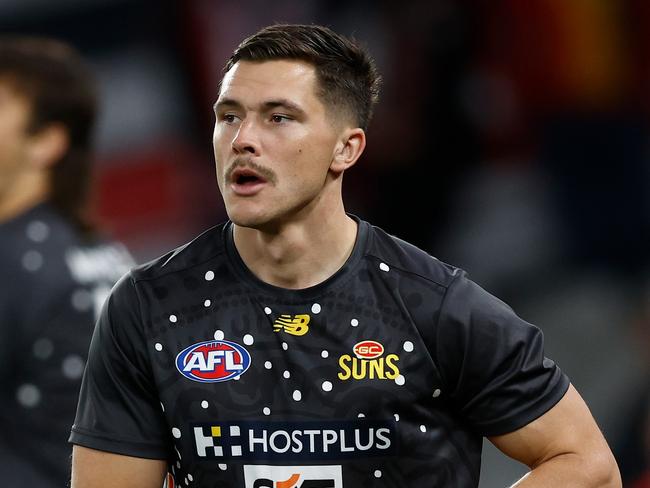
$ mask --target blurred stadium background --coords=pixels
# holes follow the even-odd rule
[[[234,47],[245,36],[272,22],[323,23],[366,42],[384,75],[383,97],[369,132],[369,148],[358,166],[345,176],[348,210],[423,248],[440,259],[465,268],[476,281],[513,306],[521,316],[545,330],[548,355],[557,360],[586,399],[616,453],[628,486],[633,486],[650,457],[649,395],[650,345],[650,276],[648,242],[650,223],[650,3],[645,0],[409,0],[402,2],[372,0],[91,0],[0,0],[0,32],[48,35],[73,43],[95,68],[101,89],[102,113],[99,126],[94,211],[106,230],[127,244],[139,262],[149,260],[226,218],[214,178],[211,142],[212,109],[223,64]],[[505,486],[526,470],[486,446],[481,487]]]

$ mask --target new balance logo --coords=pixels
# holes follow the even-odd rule
[[[299,336],[305,335],[309,329],[310,316],[306,314],[291,315],[283,314],[276,319],[273,325],[274,332],[279,332],[283,330],[289,334]]]

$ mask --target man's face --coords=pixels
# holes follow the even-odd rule
[[[225,75],[219,97],[215,106],[216,119],[213,137],[218,184],[230,219],[238,225],[255,228],[287,222],[309,213],[309,209],[319,205],[340,130],[316,94],[317,81],[314,66],[301,61],[283,60],[260,62],[239,61]]]
[[[22,173],[29,170],[27,162],[29,137],[27,130],[30,119],[31,111],[30,104],[26,97],[19,95],[10,83],[0,78],[0,204],[11,189],[12,185]]]

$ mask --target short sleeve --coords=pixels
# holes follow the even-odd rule
[[[544,342],[541,330],[518,317],[509,306],[488,293],[462,273],[450,284],[444,299],[436,332],[436,355],[439,368],[449,396],[455,407],[475,431],[485,436],[501,435],[521,428],[542,415],[556,404],[565,394],[569,385],[569,380],[554,362],[544,356]]]
[[[156,459],[168,459],[169,436],[146,351],[146,341],[139,309],[137,293],[132,277],[128,274],[116,284],[105,303],[94,332],[90,347],[88,362],[84,373],[77,412],[70,439],[71,443],[99,450],[137,457]]]

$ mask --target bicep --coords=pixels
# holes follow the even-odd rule
[[[588,456],[601,453],[606,454],[610,452],[606,442],[584,401],[571,384],[568,390],[562,399],[547,412],[527,425],[513,432],[503,435],[489,437],[490,441],[499,449],[508,456],[521,462],[533,469],[548,460],[561,455],[567,455]]]
[[[71,488],[106,488],[118,486],[125,488],[161,488],[166,474],[166,462],[162,460],[147,459],[127,456],[91,449],[77,445],[73,446],[72,464],[72,475]]]

